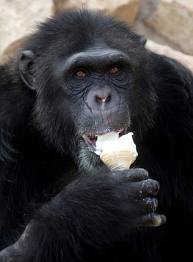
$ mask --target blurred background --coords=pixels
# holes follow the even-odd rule
[[[86,0],[12,0],[0,0],[0,63],[7,63],[17,54],[22,45],[27,39],[29,34],[35,30],[38,23],[53,15],[54,15],[63,10],[85,7],[92,9],[99,9],[129,23],[134,30],[138,33],[145,36],[148,40],[146,46],[150,49],[158,53],[167,55],[176,59],[188,67],[193,71],[193,0]]]

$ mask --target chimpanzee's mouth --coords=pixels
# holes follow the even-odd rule
[[[119,137],[120,137],[125,134],[126,134],[126,129],[122,128],[122,129],[115,130],[111,130],[106,132],[98,132],[94,134],[86,134],[82,135],[83,138],[90,151],[91,151],[95,152],[96,150],[96,144],[98,137],[108,133],[113,132],[119,133]]]

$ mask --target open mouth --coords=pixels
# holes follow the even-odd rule
[[[85,134],[82,136],[85,142],[89,149],[90,150],[94,152],[96,151],[96,145],[98,137],[112,132],[118,133],[119,138],[120,137],[125,134],[126,134],[126,129],[123,128],[118,130],[113,130],[106,132],[102,132],[94,134]]]

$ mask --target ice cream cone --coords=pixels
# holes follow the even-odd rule
[[[122,151],[102,152],[100,156],[101,160],[111,169],[122,170],[129,169],[131,165],[135,160],[137,156],[135,155],[137,154],[128,150],[124,150]]]

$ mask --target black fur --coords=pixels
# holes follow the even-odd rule
[[[86,11],[66,12],[44,23],[23,48],[23,52],[10,64],[0,66],[0,250],[0,261],[28,262],[107,261],[163,262],[172,261],[176,258],[183,260],[193,259],[191,248],[191,240],[193,232],[193,76],[189,71],[177,62],[164,56],[158,55],[146,50],[142,38],[132,32],[126,25],[100,13],[91,13]],[[91,83],[82,85],[64,70],[67,60],[75,54],[83,52],[83,57],[88,60],[90,52],[97,50],[117,50],[128,57],[129,65],[123,69],[123,75],[114,77],[110,84],[111,108],[106,103],[104,112],[97,109],[90,100],[93,96],[92,90],[99,86],[101,92],[104,82],[99,85],[99,76],[103,70],[103,64],[96,60],[92,66],[98,70],[97,76],[93,76]],[[133,132],[139,156],[129,171],[110,171],[101,162],[98,157],[85,146],[82,136],[85,132],[101,132],[101,130],[120,129],[121,126]],[[166,214],[167,223],[158,227],[154,227],[165,222],[165,216],[157,213]],[[156,198],[160,185],[161,189],[158,195],[159,207]]]

